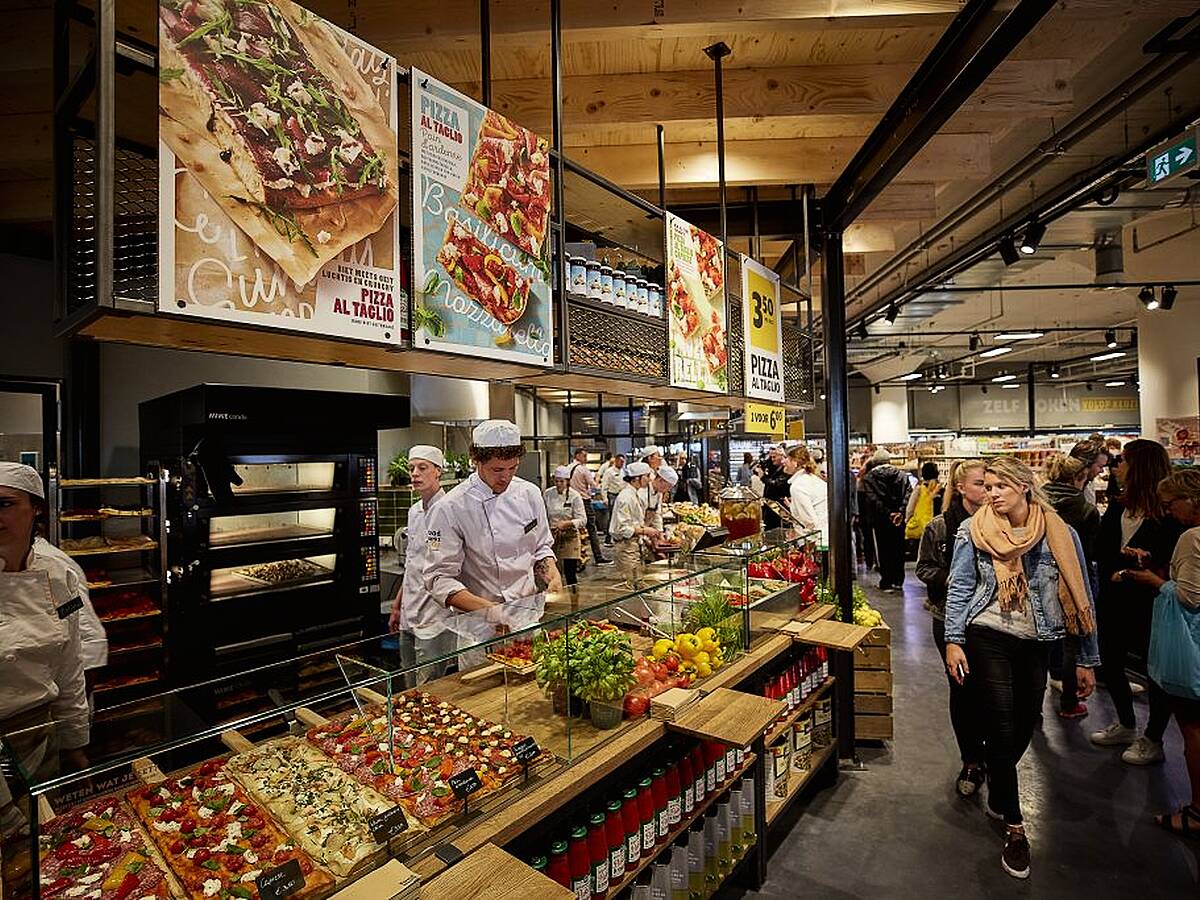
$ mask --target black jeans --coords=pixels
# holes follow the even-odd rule
[[[1079,704],[1076,666],[1078,643],[1076,639],[1064,639],[1051,644],[1049,662],[1049,672],[1051,677],[1061,681],[1060,709],[1065,713],[1074,710]]]
[[[904,556],[904,536],[903,525],[893,525],[890,520],[873,522],[881,587],[902,587],[905,579]]]
[[[961,759],[964,764],[981,765],[985,762],[984,726],[981,717],[981,703],[976,690],[976,680],[969,678],[961,686],[950,676],[945,664],[945,624],[942,619],[932,618],[932,634],[939,653],[939,664],[948,681],[950,690],[949,707],[951,723],[960,752]]]
[[[1028,747],[1037,724],[1043,701],[1047,671],[1048,644],[1030,639],[1023,639],[986,628],[974,626],[968,628],[966,650],[970,668],[969,678],[975,678],[985,718],[985,734],[989,789],[987,802],[995,812],[1003,815],[1007,825],[1023,824],[1017,781],[1017,765]]]
[[[601,549],[601,545],[597,528],[597,514],[591,500],[585,497],[584,502],[585,506],[586,524],[587,531],[595,563],[598,563],[605,559]]]
[[[1151,622],[1153,611],[1152,606],[1112,594],[1101,598],[1098,604],[1101,674],[1118,714],[1120,724],[1130,728],[1136,727],[1132,695],[1126,669],[1129,654],[1133,652],[1146,659],[1148,655]],[[1171,716],[1171,703],[1169,697],[1153,680],[1148,679],[1147,693],[1149,713],[1145,736],[1160,743]]]

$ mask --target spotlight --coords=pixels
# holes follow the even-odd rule
[[[895,303],[890,303],[885,316],[886,321],[890,324],[894,324],[898,316],[898,309]]]
[[[1118,344],[1115,330],[1110,328],[1105,331],[1105,338],[1106,346],[1110,349],[1116,348]]]
[[[1152,311],[1159,308],[1160,304],[1154,293],[1153,286],[1145,286],[1138,294],[1139,301],[1144,305],[1147,310]]]
[[[856,332],[857,337],[862,341],[866,341],[868,337],[868,332],[865,320],[860,320],[857,327]]]
[[[1010,266],[1019,261],[1020,256],[1014,243],[1013,239],[1010,235],[1006,235],[999,240],[998,249],[1001,257],[1006,266]]]
[[[1093,385],[1090,381],[1085,384],[1086,389],[1088,392],[1092,392],[1094,390]]]
[[[874,394],[879,395],[881,392],[881,387],[878,383],[873,386],[874,390]]]
[[[1177,297],[1177,289],[1172,285],[1166,285],[1162,288],[1161,295],[1161,301],[1160,308],[1163,310],[1170,310],[1173,306]]]
[[[981,390],[983,394],[987,394],[988,392],[988,387],[986,384],[981,386]]]
[[[1045,237],[1046,226],[1040,222],[1037,218],[1032,218],[1027,226],[1019,248],[1021,254],[1028,256],[1036,253],[1041,241]]]
[[[981,341],[980,335],[974,332],[969,339],[969,347],[972,352],[977,351]]]
[[[1061,376],[1061,370],[1059,364],[1055,363],[1050,366],[1050,378],[1055,379],[1059,379]]]

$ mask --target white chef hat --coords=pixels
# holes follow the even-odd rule
[[[41,477],[35,469],[27,465],[13,462],[0,462],[0,486],[8,487],[20,490],[40,499],[45,500],[45,493]]]
[[[571,476],[571,472],[570,468],[564,465],[560,465],[554,470],[553,477],[556,479],[560,479],[569,480]]]
[[[414,445],[408,453],[410,462],[418,459],[427,461],[440,469],[445,469],[445,459],[442,450],[436,447],[429,445]]]
[[[656,471],[656,475],[670,486],[675,486],[679,479],[678,473],[670,466],[664,464]]]
[[[521,445],[521,433],[519,428],[511,421],[500,419],[491,419],[481,423],[473,429],[472,440],[473,445],[479,447],[512,447]]]
[[[626,466],[624,470],[624,479],[631,480],[638,477],[651,474],[652,470],[648,464],[641,461],[637,461]]]
[[[662,448],[655,445],[651,445],[644,448],[641,452],[640,458],[643,460],[647,459],[651,456],[657,454],[662,456],[663,452]]]

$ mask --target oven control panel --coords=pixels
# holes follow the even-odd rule
[[[375,459],[370,457],[358,457],[359,487],[361,493],[374,493],[377,489],[377,467]]]
[[[374,545],[361,547],[362,561],[361,574],[361,580],[366,583],[373,583],[379,581],[379,562],[378,547]]]
[[[359,506],[360,512],[360,526],[359,533],[361,538],[372,538],[377,536],[377,503],[373,500],[360,502]]]

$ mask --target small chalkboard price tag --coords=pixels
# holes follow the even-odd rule
[[[257,877],[255,883],[261,900],[278,900],[300,891],[305,885],[305,879],[298,859],[292,859],[283,865],[265,872]]]
[[[531,736],[522,739],[512,746],[512,750],[514,757],[519,764],[526,765],[537,757],[540,753],[540,749],[535,739]]]
[[[482,784],[476,770],[473,768],[449,777],[448,783],[456,797],[464,800],[472,794],[481,789]]]
[[[409,825],[403,809],[399,805],[392,808],[370,818],[367,822],[373,839],[376,843],[385,844],[390,840],[406,831]]]

